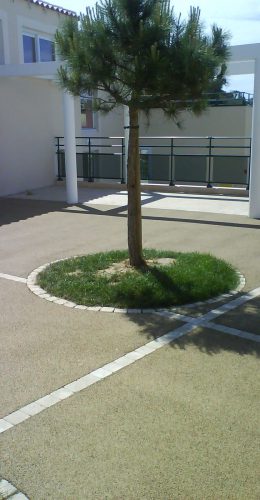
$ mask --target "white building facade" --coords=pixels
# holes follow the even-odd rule
[[[56,30],[61,26],[66,16],[76,16],[74,12],[63,9],[39,0],[1,0],[0,9],[0,196],[3,196],[54,184],[57,177],[57,160],[55,152],[56,136],[65,136],[65,148],[67,152],[67,166],[68,202],[77,202],[76,173],[75,136],[90,137],[123,136],[124,132],[124,111],[120,108],[105,116],[92,113],[90,96],[85,96],[82,100],[73,98],[60,89],[57,80],[58,57],[55,53],[54,38]],[[252,106],[227,106],[223,107],[210,107],[199,119],[187,113],[182,114],[182,130],[171,121],[166,119],[160,111],[153,112],[148,125],[145,118],[141,120],[140,135],[147,136],[220,136],[251,137]]]

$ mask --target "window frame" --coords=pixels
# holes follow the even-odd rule
[[[23,53],[23,62],[27,64],[29,63],[33,63],[37,62],[37,46],[36,39],[34,35],[26,32],[22,33]],[[25,61],[25,57],[24,42],[24,37],[27,37],[32,39],[34,43],[34,52],[35,60],[31,61]]]
[[[82,132],[96,130],[97,128],[97,118],[96,113],[93,109],[93,98],[95,98],[95,94],[87,93],[83,93],[85,94],[81,94],[79,99],[80,103],[80,127]],[[84,101],[90,101],[92,104],[91,108],[92,112],[92,122],[93,126],[91,127],[83,127],[82,124],[82,110],[81,112],[82,106],[82,101],[86,100]]]
[[[23,63],[28,64],[28,62],[25,62],[25,58],[23,41],[23,37],[26,36],[31,38],[34,40],[35,48],[35,61],[30,62],[32,63],[47,62],[53,62],[56,60],[56,56],[55,45],[54,41],[50,36],[33,31],[29,30],[23,30],[22,33],[22,41],[23,59]],[[40,40],[48,41],[52,43],[54,51],[53,52],[54,59],[52,59],[48,61],[42,61],[41,58],[41,53]]]
[[[49,37],[40,35],[36,35],[38,41],[39,51],[39,61],[37,62],[52,62],[56,61],[56,55],[55,44],[54,40]],[[49,61],[42,61],[41,58],[41,51],[40,40],[47,41],[51,43],[52,44],[53,52],[52,50],[53,55],[53,59],[52,59]]]
[[[31,36],[37,36],[44,39],[54,42],[58,23],[52,24],[47,24],[34,19],[19,15],[17,17],[17,24],[18,46],[18,63],[24,64],[23,39],[23,34]],[[59,60],[58,54],[55,49],[55,61]],[[39,54],[38,54],[36,59],[36,63],[40,63]],[[36,47],[37,51],[39,49]]]

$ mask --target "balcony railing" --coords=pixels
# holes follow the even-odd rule
[[[176,184],[200,184],[210,187],[214,185],[229,185],[249,187],[250,172],[251,138],[245,137],[176,137],[140,137],[141,178],[143,183],[160,184],[168,184],[172,187]],[[77,137],[76,142],[78,178],[88,182],[99,181],[113,181],[126,183],[125,164],[125,137]],[[64,137],[56,137],[56,147],[58,170],[58,181],[66,177],[65,166]]]
[[[217,93],[213,93],[207,94],[208,102],[210,106],[253,106],[253,94],[248,93],[239,91],[233,91],[231,92]]]

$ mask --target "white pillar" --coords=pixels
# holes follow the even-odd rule
[[[125,148],[124,167],[124,175],[125,183],[127,183],[127,173],[128,155],[129,135],[129,122],[130,124],[129,117],[129,110],[128,106],[124,105],[124,134]]]
[[[75,122],[74,99],[72,95],[67,92],[63,92],[63,101],[64,123],[64,135],[65,157],[66,181],[67,203],[72,204],[78,203],[78,197],[77,174],[76,153]]]
[[[249,217],[254,218],[260,218],[260,58],[256,58],[255,63],[254,90],[253,112],[252,133],[252,147],[251,160],[250,179],[249,202]]]

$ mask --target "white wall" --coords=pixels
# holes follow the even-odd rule
[[[181,129],[176,125],[173,120],[169,120],[160,110],[152,111],[148,120],[144,114],[140,114],[140,135],[143,136],[245,136],[250,137],[251,133],[252,110],[251,106],[226,106],[221,107],[210,107],[199,117],[192,115],[188,112],[184,112],[180,115]],[[124,132],[123,127],[123,108],[119,108],[104,116],[100,116],[98,135],[110,136],[117,135],[122,136]]]
[[[55,84],[47,80],[35,78],[12,78],[0,77],[0,195],[5,195],[52,184],[55,179],[55,158],[54,139],[55,135],[63,135],[63,119],[61,99],[61,92]],[[23,65],[23,41],[22,36],[24,32],[34,33],[47,38],[53,38],[57,29],[66,17],[62,14],[34,5],[26,0],[0,0],[1,40],[5,50],[1,49],[1,63]]]
[[[59,124],[61,113],[61,99],[59,91],[49,81],[29,78],[1,78],[0,83],[1,106],[0,119],[0,195],[5,195],[52,184],[55,180],[55,170],[54,137],[60,129]]]
[[[185,112],[180,115],[181,128],[178,128],[174,122],[166,118],[164,114],[160,111],[155,111],[152,113],[149,127],[147,127],[147,122],[145,117],[141,118],[141,122],[140,135],[160,135],[195,136],[243,136],[252,133],[247,124],[252,120],[245,117],[251,116],[252,110],[251,106],[224,106],[222,107],[210,107],[199,117],[192,115],[188,112]]]

